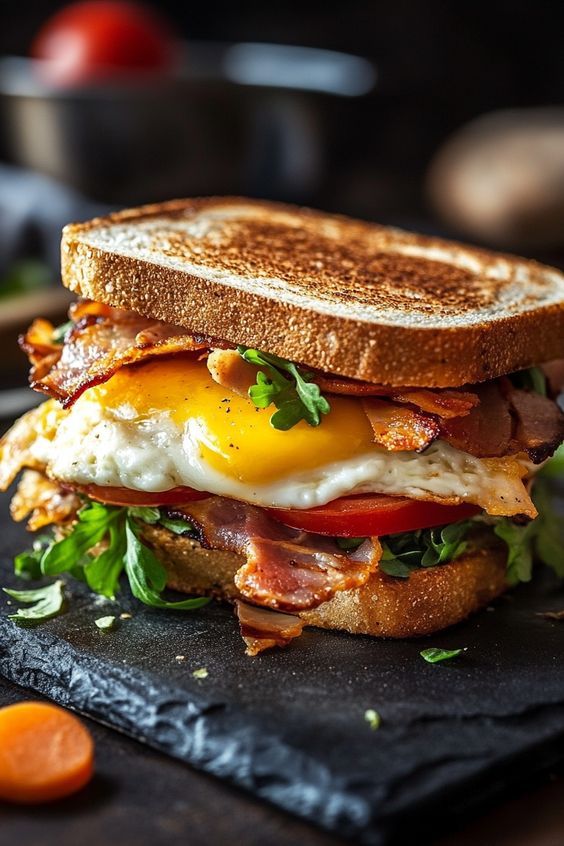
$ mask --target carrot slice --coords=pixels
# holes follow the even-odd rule
[[[61,798],[77,791],[87,784],[93,774],[94,743],[89,732],[76,717],[65,710],[52,704],[31,701],[11,705],[0,709],[0,799],[21,803],[32,803],[45,802]]]

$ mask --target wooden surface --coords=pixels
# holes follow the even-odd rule
[[[180,843],[195,846],[233,844],[245,846],[337,846],[345,842],[324,833],[284,813],[145,747],[109,729],[86,720],[96,740],[96,776],[84,791],[64,801],[31,809],[0,804],[1,843],[16,843],[20,846],[97,846],[114,843],[124,846],[172,846]],[[564,843],[564,778],[552,776],[459,829],[435,841],[434,846],[560,846]],[[27,698],[27,692],[0,679],[0,706]]]

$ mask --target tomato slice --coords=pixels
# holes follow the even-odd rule
[[[101,486],[91,484],[83,486],[71,486],[73,490],[86,495],[91,499],[107,504],[120,506],[153,507],[164,505],[181,505],[193,501],[208,498],[210,494],[187,487],[178,487],[162,492],[145,492],[121,487]]]
[[[468,518],[480,513],[481,509],[471,504],[447,505],[398,497],[374,494],[344,497],[322,506],[306,510],[288,509],[268,509],[269,514],[277,520],[289,526],[318,534],[347,537],[381,536],[447,524]]]

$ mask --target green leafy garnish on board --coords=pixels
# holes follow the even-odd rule
[[[258,371],[256,381],[249,389],[249,396],[257,408],[266,408],[273,404],[278,410],[270,417],[270,423],[274,428],[286,431],[303,420],[313,427],[320,425],[322,415],[329,413],[330,405],[321,392],[318,385],[313,382],[311,374],[301,370],[291,361],[247,347],[240,346],[236,349],[245,361],[266,369]]]
[[[415,569],[435,566],[453,561],[464,552],[467,547],[466,535],[475,524],[470,521],[461,521],[442,527],[412,531],[388,536],[382,539],[383,554],[380,563],[380,569],[388,575],[406,579]]]
[[[116,617],[112,615],[108,615],[103,617],[99,618],[94,621],[96,626],[99,630],[105,632],[110,631],[115,627],[116,621]]]
[[[465,650],[461,648],[450,650],[435,648],[428,648],[420,651],[420,656],[429,663],[437,663],[454,658],[460,655]]]
[[[373,709],[367,709],[364,714],[364,718],[369,725],[371,730],[375,731],[380,727],[381,723],[381,718],[378,712]]]
[[[56,616],[61,612],[64,602],[64,584],[60,579],[51,584],[36,589],[20,591],[4,588],[4,592],[18,602],[30,605],[25,608],[19,608],[15,614],[8,615],[10,619],[22,625],[35,625]]]
[[[125,572],[134,596],[145,604],[153,607],[176,610],[192,610],[207,604],[210,600],[204,596],[177,601],[168,601],[161,596],[166,584],[166,571],[153,552],[141,539],[141,523],[165,525],[169,519],[156,508],[129,508],[109,506],[89,500],[78,513],[76,522],[63,539],[41,537],[34,545],[34,549],[17,557],[15,561],[16,574],[26,574],[34,578],[41,576],[54,576],[66,572],[86,582],[95,593],[113,599],[118,591],[121,574]],[[44,593],[50,603],[43,602],[38,608],[21,610],[11,618],[19,622],[32,618],[37,622],[55,615],[62,607],[62,598],[58,605],[53,598],[62,592],[62,582],[57,582],[36,591],[6,592],[18,599],[15,594],[31,596],[29,601],[43,600]],[[183,532],[191,531],[190,523],[184,523]],[[174,525],[179,532],[181,520],[176,520]]]

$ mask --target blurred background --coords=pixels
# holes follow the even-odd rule
[[[65,294],[57,290],[59,232],[64,223],[118,207],[191,194],[236,193],[296,202],[518,252],[562,265],[564,261],[564,56],[561,45],[564,6],[559,3],[491,0],[479,3],[349,0],[345,3],[163,2],[146,5],[108,0],[70,4],[48,0],[28,0],[20,4],[0,1],[0,331],[10,325],[13,334],[32,314],[63,311]]]

